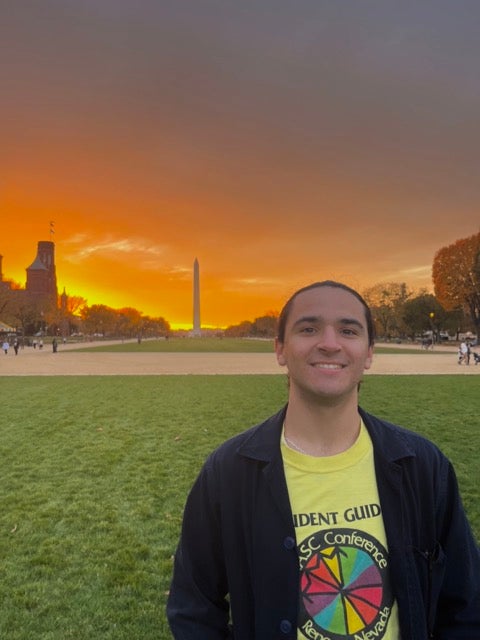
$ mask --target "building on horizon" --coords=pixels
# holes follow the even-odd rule
[[[7,289],[17,296],[22,296],[26,302],[34,304],[39,307],[45,307],[45,310],[53,307],[58,309],[58,297],[55,258],[55,244],[51,241],[39,241],[37,247],[37,253],[35,258],[31,264],[26,269],[26,279],[25,288],[16,289],[12,286],[12,282],[4,279],[2,265],[4,256],[0,255],[0,288],[4,290]]]
[[[34,261],[26,270],[27,277],[25,290],[28,297],[32,300],[37,300],[41,302],[45,300],[58,306],[58,295],[56,275],[55,256],[55,244],[51,241],[38,241],[37,254]]]

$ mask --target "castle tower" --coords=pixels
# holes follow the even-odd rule
[[[55,260],[54,259],[54,243],[50,241],[39,241],[35,260],[27,269],[26,293],[29,298],[57,306],[57,298],[58,294],[57,289]]]
[[[202,336],[201,335],[200,308],[200,292],[199,269],[199,263],[197,258],[195,258],[193,266],[193,328],[192,335],[196,337]]]

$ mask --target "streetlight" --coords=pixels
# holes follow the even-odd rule
[[[435,313],[430,311],[429,316],[432,329],[432,344],[431,346],[433,350],[435,339],[435,324],[434,326]]]

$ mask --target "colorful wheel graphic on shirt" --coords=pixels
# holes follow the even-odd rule
[[[334,640],[349,638],[358,633],[367,632],[376,626],[377,632],[386,626],[393,600],[387,581],[386,564],[387,553],[379,542],[366,534],[344,529],[338,529],[316,534],[307,540],[312,552],[302,567],[301,578],[301,623],[309,620],[311,625]],[[376,638],[384,637],[381,632]]]

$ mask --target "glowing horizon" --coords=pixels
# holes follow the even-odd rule
[[[152,295],[154,288],[147,288],[137,291],[135,285],[127,286],[136,276],[129,267],[131,281],[118,282],[119,273],[123,279],[125,274],[113,268],[105,269],[104,278],[106,283],[118,283],[111,290],[93,285],[97,275],[89,275],[102,268],[102,256],[98,256],[93,266],[88,269],[79,270],[79,255],[90,257],[102,251],[110,252],[113,248],[119,253],[130,253],[134,244],[126,240],[117,243],[105,242],[81,247],[81,236],[75,236],[60,244],[60,249],[75,246],[75,250],[65,257],[60,251],[54,235],[49,238],[54,242],[58,293],[66,291],[67,295],[84,297],[88,305],[101,304],[117,309],[132,307],[144,314],[154,317],[164,317],[174,329],[191,330],[193,326],[193,259],[189,269],[187,265],[169,270],[162,290],[158,290],[158,297]],[[271,313],[278,313],[288,296],[296,289],[315,280],[329,278],[344,280],[360,290],[364,288],[354,275],[330,271],[309,279],[299,280],[296,276],[289,282],[281,283],[273,278],[269,281],[252,278],[227,282],[219,280],[216,274],[203,274],[200,261],[201,316],[203,329],[222,328]],[[38,241],[33,241],[31,247],[31,253],[23,269],[9,270],[9,255],[3,255],[3,278],[12,280],[24,288],[26,277],[26,269],[35,258]],[[415,270],[417,288],[428,288],[429,268]],[[226,296],[232,297],[228,307],[223,303]],[[20,246],[16,256],[16,265],[20,259]],[[372,280],[368,286],[377,282]],[[22,245],[22,256],[25,250]],[[231,290],[226,289],[228,283]]]

